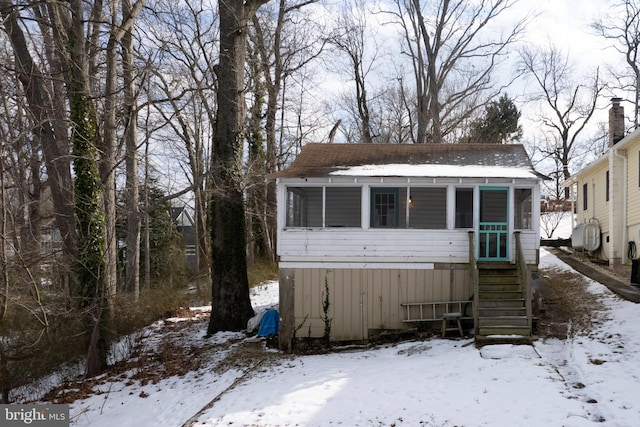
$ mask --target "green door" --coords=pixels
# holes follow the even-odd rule
[[[509,240],[508,231],[508,188],[502,187],[480,187],[480,202],[478,259],[481,261],[504,261],[509,259],[508,244]]]

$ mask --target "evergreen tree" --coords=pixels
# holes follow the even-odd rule
[[[507,94],[503,94],[498,101],[491,101],[485,108],[484,116],[476,120],[472,123],[469,135],[465,138],[465,142],[472,143],[488,143],[505,144],[519,141],[522,136],[522,129],[518,122],[521,116],[521,113]]]

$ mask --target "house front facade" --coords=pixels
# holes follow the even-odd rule
[[[619,99],[614,97],[609,114],[610,135],[609,146],[606,152],[593,162],[570,177],[563,185],[571,188],[575,196],[575,205],[574,244],[579,249],[583,249],[602,259],[606,260],[611,264],[629,264],[632,258],[638,257],[637,247],[640,243],[640,130],[636,130],[624,137],[624,112]],[[575,231],[580,230],[587,224],[592,225],[591,231],[584,235]],[[583,245],[595,240],[596,244]],[[588,235],[596,232],[594,236]]]
[[[522,260],[532,271],[537,268],[539,253],[539,204],[541,176],[535,172],[523,147],[519,145],[467,144],[421,144],[409,145],[387,144],[307,144],[288,168],[271,176],[277,183],[278,209],[278,251],[280,274],[281,347],[289,347],[294,339],[324,336],[337,341],[362,341],[386,330],[400,330],[415,326],[412,321],[439,320],[444,312],[459,311],[465,317],[474,318],[471,307],[477,290],[472,272],[477,263],[515,264],[520,243]]]

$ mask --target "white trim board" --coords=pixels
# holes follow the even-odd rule
[[[335,269],[386,269],[421,270],[434,270],[434,263],[390,263],[344,262],[289,262],[285,261],[279,263],[279,268],[283,269],[308,268]]]

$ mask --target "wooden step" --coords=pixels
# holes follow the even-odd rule
[[[486,275],[482,276],[479,276],[479,284],[519,284],[519,276],[514,276],[508,275],[510,276],[498,275]]]
[[[488,261],[480,261],[476,263],[479,270],[504,270],[517,269],[516,265],[511,263],[507,261],[498,262]]]
[[[523,298],[519,297],[519,298],[508,299],[490,300],[480,300],[478,306],[480,308],[498,308],[521,307],[525,307],[525,302]]]
[[[481,347],[485,345],[500,344],[527,345],[532,345],[535,340],[535,337],[527,335],[516,335],[506,336],[495,335],[491,336],[475,336],[475,343],[476,347]]]
[[[485,291],[520,291],[520,285],[516,283],[517,284],[480,284],[479,287],[480,292]]]
[[[526,316],[495,316],[491,317],[480,317],[478,323],[480,328],[487,327],[527,327],[528,321]]]
[[[500,300],[509,299],[507,300],[522,298],[522,293],[519,291],[484,291],[480,290],[479,297],[480,301],[495,300]]]
[[[478,328],[478,333],[480,336],[503,335],[528,336],[532,335],[531,334],[530,328],[526,326],[487,326]]]
[[[496,307],[478,307],[478,313],[480,317],[486,317],[509,316],[526,316],[526,309],[524,306],[508,307],[503,307],[500,306]]]

